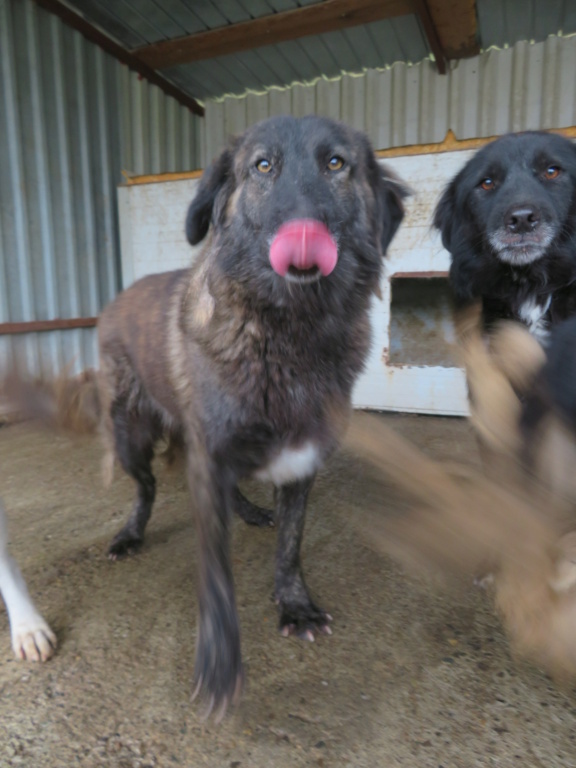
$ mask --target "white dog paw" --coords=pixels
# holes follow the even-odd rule
[[[555,566],[555,571],[554,575],[549,582],[551,587],[558,593],[565,593],[573,590],[576,583],[576,531],[571,531],[563,536],[558,543],[558,553]]]
[[[474,586],[484,590],[491,588],[494,583],[495,578],[494,573],[490,572],[483,573],[485,574],[475,576],[474,581],[473,579]]]
[[[35,618],[18,624],[12,629],[12,644],[13,650],[17,658],[27,661],[45,661],[53,655],[57,644],[57,640],[55,635],[50,628],[42,618],[39,616]]]

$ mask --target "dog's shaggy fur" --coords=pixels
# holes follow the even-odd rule
[[[136,482],[137,493],[130,519],[111,544],[110,555],[116,559],[140,545],[155,497],[155,481],[150,468],[156,441],[163,436],[185,445],[190,488],[195,510],[199,566],[199,620],[195,674],[198,690],[219,714],[239,695],[243,675],[231,565],[229,525],[233,510],[252,523],[270,525],[270,516],[241,496],[236,484],[246,475],[272,481],[275,487],[275,524],[278,530],[275,588],[281,634],[314,639],[314,633],[330,634],[329,617],[310,597],[302,573],[300,554],[306,503],[316,472],[338,444],[348,418],[352,386],[363,367],[370,341],[369,310],[372,293],[378,293],[384,254],[403,216],[404,187],[378,163],[365,136],[339,123],[316,117],[297,119],[282,116],[255,125],[231,144],[204,174],[187,216],[186,233],[192,245],[208,237],[206,246],[191,269],[145,277],[124,292],[104,310],[99,320],[100,369],[98,373],[99,400],[108,448]],[[284,258],[292,246],[283,235],[287,221],[299,231],[301,251],[282,277],[271,252],[277,243]],[[336,264],[308,263],[306,238],[311,234],[326,244]]]
[[[484,328],[488,329],[498,320],[509,319],[521,322],[543,343],[551,326],[576,313],[576,146],[566,138],[541,131],[505,135],[482,148],[448,184],[437,205],[433,224],[440,230],[444,247],[451,253],[450,281],[458,307],[482,300]]]

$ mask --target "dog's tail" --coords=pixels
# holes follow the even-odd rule
[[[49,427],[77,434],[93,433],[99,428],[102,412],[98,384],[98,373],[93,369],[88,369],[81,374],[71,377],[65,374],[52,380],[32,379],[17,373],[10,374],[3,382],[2,391],[9,408],[22,419],[35,421]]]

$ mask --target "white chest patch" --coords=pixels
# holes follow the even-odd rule
[[[271,481],[274,485],[279,486],[308,477],[315,473],[320,466],[321,462],[320,454],[317,446],[311,442],[307,442],[298,448],[285,448],[266,465],[255,473],[256,478],[263,481]]]
[[[531,334],[541,343],[545,343],[548,339],[549,331],[548,324],[544,318],[549,308],[551,301],[551,296],[549,296],[544,304],[539,304],[535,299],[530,299],[524,302],[519,309],[519,317],[526,325]]]

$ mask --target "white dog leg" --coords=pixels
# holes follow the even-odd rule
[[[36,608],[30,597],[24,580],[16,563],[8,551],[8,540],[6,523],[3,506],[0,501],[0,590],[7,609],[11,633],[12,645],[16,657],[23,660],[36,661],[45,661],[53,655],[56,644],[56,637]]]

